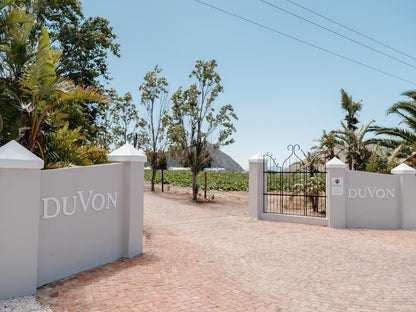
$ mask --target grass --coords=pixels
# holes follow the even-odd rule
[[[248,191],[249,180],[248,173],[231,173],[211,172],[207,172],[207,190],[232,191]],[[177,186],[190,187],[192,186],[192,175],[190,171],[180,170],[181,171],[168,170],[164,170],[164,183]],[[204,173],[202,172],[196,177],[201,189],[204,189]],[[145,181],[151,181],[151,169],[145,169]],[[157,184],[161,184],[161,173],[160,169],[157,173],[155,181]]]

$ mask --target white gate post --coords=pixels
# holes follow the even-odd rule
[[[0,299],[28,295],[36,293],[38,262],[38,243],[39,227],[41,176],[40,170],[43,166],[43,161],[15,141],[11,141],[0,148]]]
[[[346,181],[346,164],[337,158],[335,157],[326,163],[326,167],[327,171],[326,179],[327,211],[328,225],[332,228],[345,228],[346,224],[346,193],[345,195],[346,187],[345,189]]]
[[[249,159],[249,217],[256,219],[260,219],[263,212],[264,198],[264,193],[265,183],[263,175],[264,173],[264,164],[268,165],[266,161],[261,154],[256,154]]]
[[[391,170],[391,174],[400,175],[400,194],[401,198],[400,205],[400,227],[406,229],[416,229],[416,210],[415,206],[416,198],[416,170],[406,164],[402,164]]]
[[[145,154],[129,144],[126,144],[115,151],[109,154],[108,159],[112,162],[122,162],[124,165],[124,184],[123,205],[126,209],[123,217],[124,221],[123,232],[123,257],[130,258],[140,254],[143,250],[143,215],[144,209],[143,205],[144,185],[144,165],[147,159]]]

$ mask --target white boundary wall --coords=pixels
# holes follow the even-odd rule
[[[36,287],[115,260],[121,257],[130,258],[141,253],[143,246],[143,211],[144,165],[146,158],[143,153],[127,144],[109,155],[109,159],[113,164],[40,171],[44,162],[13,141],[0,148],[0,299],[32,294],[36,292]]]
[[[329,226],[335,228],[391,228],[416,229],[416,170],[404,164],[399,165],[391,171],[392,175],[353,171],[347,170],[346,165],[336,158],[327,163],[327,210],[329,213]]]
[[[251,218],[275,221],[292,222],[317,225],[327,225],[332,228],[393,228],[416,229],[416,170],[404,164],[393,169],[391,175],[346,170],[346,165],[336,158],[326,163],[327,173],[326,179],[327,211],[327,218],[320,218],[263,213],[264,198],[263,194],[265,185],[263,170],[264,160],[262,155],[256,153],[249,161],[249,214]]]

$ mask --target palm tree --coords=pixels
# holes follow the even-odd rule
[[[333,130],[327,132],[323,129],[323,133],[320,139],[316,140],[319,144],[319,145],[312,148],[313,149],[319,151],[319,153],[323,155],[325,160],[330,160],[335,157],[339,157],[340,149],[339,145],[342,145],[342,143],[336,136],[336,132]]]
[[[366,171],[371,172],[386,173],[384,174],[390,173],[393,168],[397,166],[397,158],[402,149],[402,145],[400,145],[396,148],[394,150],[390,149],[386,149],[381,146],[381,142],[377,142],[376,146],[374,148],[366,166]]]
[[[346,157],[350,170],[364,170],[371,154],[367,147],[368,145],[373,144],[374,140],[366,140],[365,137],[367,133],[371,131],[371,125],[376,121],[372,120],[365,125],[362,125],[353,130],[348,128],[342,121],[341,124],[343,129],[335,131],[336,138],[340,141],[342,145],[342,149],[345,151]]]
[[[388,128],[390,127],[375,127],[374,130],[378,135],[387,135],[390,139],[381,139],[383,145],[395,147],[402,144],[402,145],[410,147],[410,150],[413,151],[416,149],[416,91],[409,91],[402,94],[412,99],[411,100],[398,102],[388,109],[387,114],[393,114],[398,115],[401,119],[399,125],[402,125],[406,126],[402,128],[398,127]]]
[[[341,99],[342,107],[345,110],[347,114],[344,119],[345,120],[347,121],[347,129],[351,130],[355,130],[358,128],[357,125],[359,122],[356,116],[361,109],[362,107],[362,102],[361,100],[357,101],[353,101],[352,96],[349,96],[346,91],[343,90],[345,89],[341,89],[342,101]]]
[[[83,88],[75,86],[70,80],[56,76],[55,68],[58,63],[62,51],[54,51],[50,44],[49,36],[46,29],[42,29],[41,34],[38,39],[38,45],[37,50],[34,55],[25,65],[25,69],[20,79],[21,89],[24,95],[20,100],[20,109],[24,117],[24,125],[19,130],[19,142],[33,152],[36,144],[41,151],[40,142],[43,132],[49,128],[48,119],[52,114],[57,112],[70,102],[80,100],[107,103],[108,99],[100,94],[95,88]]]

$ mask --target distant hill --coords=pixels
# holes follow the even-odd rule
[[[217,150],[214,154],[214,159],[211,165],[212,168],[225,168],[227,171],[232,172],[241,172],[245,170],[234,160],[228,155],[220,150]]]
[[[211,164],[211,168],[223,168],[228,172],[243,172],[244,170],[239,164],[228,155],[220,150],[216,150],[214,153],[213,161]],[[168,167],[180,167],[179,162],[173,159],[169,159],[168,162]]]

